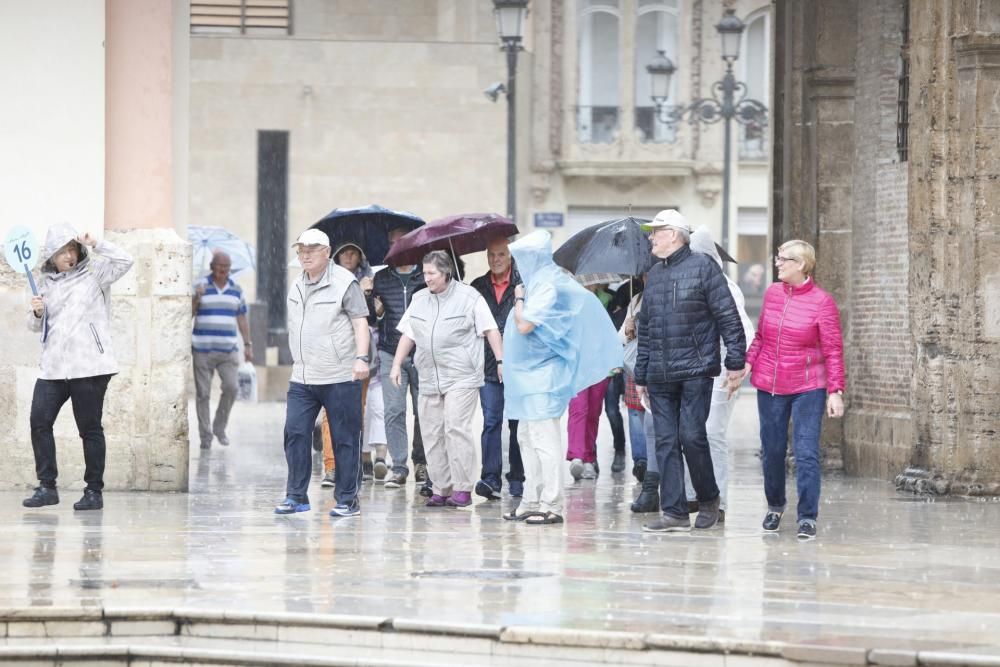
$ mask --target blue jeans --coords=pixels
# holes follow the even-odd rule
[[[720,493],[715,480],[706,428],[706,422],[710,409],[714,378],[709,377],[666,383],[651,383],[648,388],[654,423],[657,462],[660,473],[660,500],[663,513],[678,519],[688,517],[683,457],[686,462],[700,503],[714,502]]]
[[[503,384],[487,380],[480,390],[480,400],[484,418],[484,425],[481,438],[482,462],[481,479],[497,488],[501,487],[502,459],[502,427],[504,408]],[[506,477],[508,481],[524,482],[525,475],[517,436],[518,420],[508,420],[509,434],[509,458],[510,470]]]
[[[356,499],[361,482],[361,403],[362,381],[347,382],[321,385],[312,385],[290,382],[287,397],[284,448],[288,471],[286,495],[300,503],[308,503],[308,487],[312,470],[312,434],[316,418],[321,408],[326,408],[333,443],[336,463],[335,494],[338,503],[351,504]]]
[[[757,398],[762,448],[762,461],[765,493],[769,511],[784,512],[787,503],[786,494],[786,458],[789,420],[792,420],[793,442],[798,494],[797,519],[815,522],[817,518],[821,481],[821,473],[819,457],[819,440],[826,399],[825,388],[796,394],[786,395],[772,395],[764,391],[757,391]]]
[[[631,408],[628,408],[629,430],[629,435],[631,447],[631,453],[633,461],[643,460],[647,460],[647,442],[644,424],[645,411]]]
[[[604,406],[605,414],[612,429],[614,452],[624,452],[625,442],[625,436],[624,421],[621,413],[620,404],[624,391],[625,382],[623,372],[612,375],[606,389]]]

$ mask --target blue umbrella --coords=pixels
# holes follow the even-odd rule
[[[256,270],[256,251],[254,247],[231,232],[221,227],[188,225],[188,238],[193,247],[193,275],[203,275],[208,272],[210,262],[214,253],[219,251],[224,252],[230,257],[232,262],[231,273],[236,274],[244,270]]]
[[[394,229],[400,228],[411,231],[425,224],[423,219],[416,215],[405,211],[393,210],[376,205],[369,205],[362,208],[336,208],[313,225],[328,235],[333,249],[347,242],[356,244],[362,249],[368,262],[373,265],[382,264],[389,249],[388,233]]]

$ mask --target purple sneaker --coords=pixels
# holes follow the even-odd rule
[[[454,492],[446,501],[446,505],[453,507],[469,507],[472,503],[471,492]]]
[[[436,494],[432,494],[425,504],[426,507],[444,507],[448,502],[450,498]]]

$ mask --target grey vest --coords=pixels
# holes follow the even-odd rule
[[[307,286],[305,272],[293,283],[287,298],[287,314],[289,345],[293,360],[291,382],[314,385],[341,383],[353,380],[353,367],[356,356],[356,342],[350,317],[342,308],[342,301],[347,289],[356,279],[349,271],[331,262],[317,283]]]
[[[484,344],[475,327],[474,304],[483,297],[477,290],[454,279],[441,294],[433,294],[428,288],[415,293],[408,312],[416,346],[414,361],[419,377],[419,392],[423,395],[445,394],[452,389],[478,388],[484,384]]]

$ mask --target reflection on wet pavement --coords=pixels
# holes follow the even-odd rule
[[[63,504],[42,510],[23,510],[20,493],[0,492],[0,526],[7,536],[0,545],[0,607],[117,605],[360,614],[435,620],[678,633],[742,639],[842,642],[863,641],[866,646],[917,647],[1000,644],[1000,503],[953,500],[932,502],[897,495],[888,482],[827,477],[824,481],[818,540],[798,544],[791,512],[780,535],[763,535],[759,527],[764,507],[758,465],[754,397],[741,396],[732,427],[730,506],[724,528],[678,535],[646,535],[639,529],[650,515],[633,515],[627,507],[639,490],[630,475],[603,473],[598,480],[567,485],[565,526],[534,527],[501,520],[509,501],[477,501],[468,509],[426,509],[412,484],[396,491],[365,483],[360,518],[331,519],[332,492],[319,486],[319,461],[310,492],[315,510],[283,518],[270,512],[282,495],[285,469],[281,443],[283,404],[238,404],[232,416],[230,448],[193,449],[191,494],[107,493],[104,512],[74,513],[69,500],[77,490],[65,480]],[[601,422],[601,470],[611,469],[611,444],[606,422]]]

